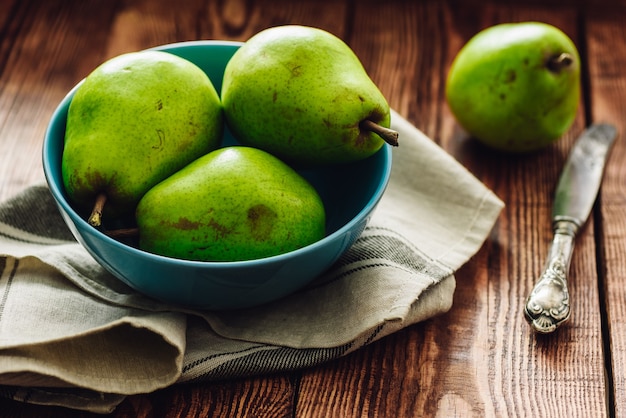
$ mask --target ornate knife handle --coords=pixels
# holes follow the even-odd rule
[[[544,270],[527,299],[525,307],[525,315],[532,328],[539,333],[551,333],[570,318],[570,304],[567,278],[576,234],[580,226],[574,219],[562,218],[556,218],[553,224],[554,236]]]

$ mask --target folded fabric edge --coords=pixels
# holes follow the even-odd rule
[[[428,254],[435,260],[449,267],[455,271],[468,261],[480,248],[483,244],[505,205],[503,201],[477,177],[451,155],[444,150],[424,133],[396,111],[391,109],[391,126],[399,132],[401,136],[412,137],[420,142],[420,147],[437,160],[437,167],[445,167],[451,177],[464,180],[467,189],[479,192],[480,203],[475,208],[473,219],[466,230],[458,234],[463,237],[453,245],[449,246],[445,252],[438,254]]]
[[[494,227],[502,210],[505,205],[491,190],[485,189],[480,204],[476,209],[474,217],[459,241],[449,247],[448,251],[439,256],[439,260],[446,260],[444,264],[456,266],[455,271],[463,265],[478,252],[487,239],[490,232]],[[460,250],[461,247],[466,249]]]
[[[455,277],[451,275],[426,289],[412,306],[407,308],[407,315],[403,318],[391,317],[377,326],[363,331],[353,340],[339,346],[312,348],[296,348],[274,345],[251,344],[243,341],[240,345],[235,344],[228,353],[221,353],[217,362],[215,356],[195,359],[184,366],[180,383],[199,382],[207,382],[249,377],[307,369],[347,355],[410,325],[414,325],[425,320],[448,312],[452,306],[453,296],[456,285]]]
[[[106,330],[95,329],[81,338],[73,337],[66,347],[63,340],[53,342],[3,349],[0,353],[2,357],[0,379],[1,384],[15,386],[28,386],[34,381],[36,386],[51,388],[60,388],[71,386],[80,389],[122,395],[129,395],[150,392],[170,386],[180,378],[183,360],[183,352],[172,341],[168,342],[162,332],[156,332],[143,327],[143,337],[134,330],[132,335],[128,335],[137,326],[118,320],[116,325],[107,326]],[[122,360],[124,348],[116,344],[111,349],[119,348],[117,352],[107,352],[108,357],[118,357],[119,369],[116,373],[110,366],[114,361],[97,366],[91,365],[96,370],[108,370],[107,374],[88,373],[83,369],[69,373],[68,363],[72,363],[72,352],[94,352],[94,347],[106,348],[108,340],[113,344],[123,339],[127,340],[134,337],[142,340],[150,347],[155,347],[150,340],[161,339],[164,345],[161,351],[153,351],[154,358],[140,356],[142,350],[127,352],[126,367]],[[133,367],[144,368],[143,376],[123,374]],[[166,363],[159,361],[161,357],[171,359]],[[96,336],[91,343],[90,334]],[[153,370],[149,365],[160,367]]]
[[[168,386],[176,381],[181,373],[186,343],[186,315],[178,313],[161,313],[149,315],[133,309],[115,308],[108,309],[105,322],[96,318],[92,321],[82,322],[75,326],[68,326],[67,321],[74,321],[78,309],[84,309],[90,297],[75,296],[55,305],[49,317],[58,319],[48,324],[49,329],[36,332],[25,328],[20,319],[32,309],[45,305],[50,292],[33,292],[26,301],[19,301],[25,296],[21,289],[34,283],[49,283],[50,289],[57,289],[63,282],[59,277],[49,276],[43,281],[34,274],[33,266],[26,261],[8,258],[8,263],[0,267],[5,272],[2,298],[4,302],[13,301],[8,305],[0,306],[0,317],[3,321],[3,336],[0,352],[0,383],[15,386],[35,386],[62,387],[71,385],[97,391],[123,394],[142,393]],[[82,366],[70,374],[76,358]],[[39,379],[20,380],[20,376],[39,376]],[[126,371],[134,367],[138,373],[129,375]],[[160,360],[164,357],[170,359],[166,364]],[[31,257],[26,259],[32,261],[37,258]],[[90,357],[84,359],[86,352]]]
[[[452,308],[454,292],[456,287],[456,280],[454,275],[450,275],[429,287],[420,295],[419,299],[414,302],[409,308],[407,314],[400,318],[392,318],[386,321],[373,333],[361,335],[356,341],[365,338],[364,344],[353,344],[350,350],[346,351],[344,355],[348,354],[376,341],[380,340],[405,328],[445,314]]]

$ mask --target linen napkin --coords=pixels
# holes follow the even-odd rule
[[[111,412],[129,394],[145,393],[183,382],[230,379],[305,368],[341,357],[398,330],[450,310],[456,283],[454,272],[478,251],[487,237],[504,204],[475,177],[399,114],[392,112],[392,127],[400,133],[401,145],[393,150],[393,167],[389,185],[365,232],[331,269],[302,290],[277,301],[258,307],[226,312],[189,310],[150,299],[131,289],[101,268],[73,238],[66,228],[45,185],[33,186],[0,205],[0,395],[25,402],[62,406],[102,413]]]

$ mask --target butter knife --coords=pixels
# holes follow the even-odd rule
[[[565,164],[556,188],[552,213],[552,226],[554,235],[544,269],[526,301],[525,308],[525,317],[535,331],[544,334],[553,332],[570,318],[570,301],[567,280],[576,234],[586,221],[591,211],[599,190],[609,152],[617,135],[616,128],[609,124],[593,124],[581,134],[575,143]]]

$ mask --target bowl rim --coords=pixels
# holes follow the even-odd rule
[[[245,42],[240,41],[228,40],[218,40],[207,39],[203,40],[197,40],[183,41],[164,44],[151,47],[144,50],[166,50],[176,48],[186,47],[191,46],[236,46],[241,47]]]
[[[55,109],[47,125],[42,146],[42,159],[44,175],[49,188],[55,200],[70,218],[74,224],[80,224],[81,229],[91,228],[106,243],[136,255],[153,259],[160,262],[166,262],[189,267],[218,266],[222,268],[248,268],[257,264],[264,264],[279,263],[283,261],[317,249],[329,242],[340,238],[352,229],[373,211],[381,199],[387,187],[391,175],[392,163],[392,157],[391,146],[386,143],[374,154],[367,158],[373,158],[376,154],[383,153],[383,170],[378,179],[375,192],[370,196],[367,204],[363,207],[347,222],[339,228],[321,239],[305,246],[288,252],[267,257],[248,260],[232,261],[207,261],[189,260],[165,256],[148,252],[119,241],[107,235],[100,230],[88,224],[73,208],[65,196],[65,191],[61,189],[59,180],[54,180],[53,171],[48,157],[51,153],[52,131],[53,124],[66,120],[61,114],[66,113],[72,98],[78,88],[85,79],[82,79],[64,96]],[[243,42],[223,40],[198,40],[179,42],[161,45],[145,50],[164,50],[192,46],[222,45],[227,46],[241,46]]]

